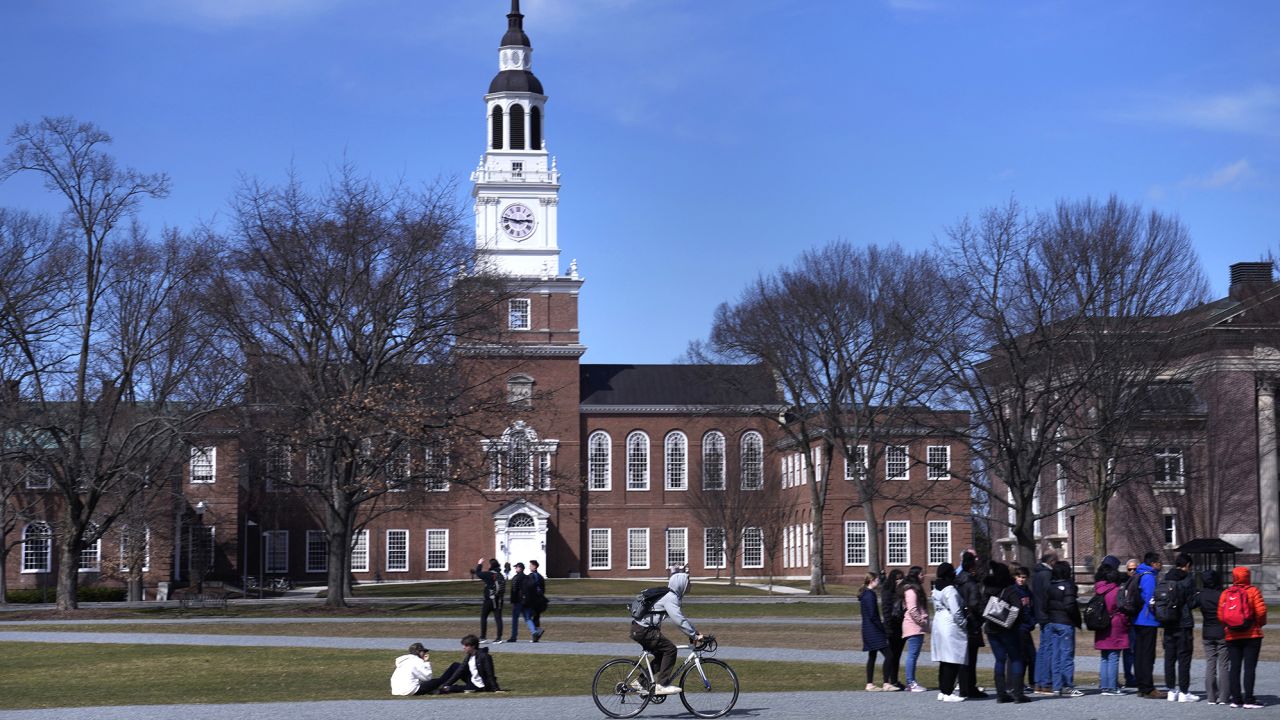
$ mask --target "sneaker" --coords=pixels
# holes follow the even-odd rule
[[[514,636],[513,636],[506,639],[505,642],[510,643],[514,643],[518,642],[518,639]]]
[[[668,685],[654,684],[653,694],[656,696],[665,696],[678,694],[682,692],[681,688],[677,686],[670,686]]]
[[[1015,697],[1015,704],[1019,704],[1032,702],[1032,700],[1024,695]]]
[[[1059,693],[1061,697],[1082,697],[1085,693],[1079,689],[1073,688],[1063,688]]]
[[[907,687],[907,691],[912,692],[927,692],[927,688],[924,687],[915,682],[911,682]]]
[[[495,639],[492,643],[494,645],[501,644],[505,641],[502,639]]]
[[[541,637],[545,634],[545,630],[540,628],[533,633],[531,642],[535,643],[540,641]]]
[[[638,679],[633,679],[628,683],[629,687],[637,692],[642,693],[644,692],[644,688]]]
[[[1171,702],[1177,702],[1179,697],[1179,692],[1175,690],[1169,690],[1167,693],[1167,700]]]
[[[956,694],[951,694],[943,697],[943,702],[960,702],[966,700],[965,696]]]
[[[1240,705],[1234,702],[1230,702],[1228,706],[1231,708],[1240,708]]]
[[[1264,706],[1255,702],[1246,702],[1241,706],[1245,709],[1260,709]]]
[[[1198,701],[1201,699],[1200,697],[1190,693],[1184,693],[1180,692],[1178,696],[1178,702],[1183,703],[1193,703]]]
[[[880,689],[886,692],[896,692],[903,689],[894,684],[885,682]]]
[[[1104,696],[1123,696],[1125,693],[1119,689],[1113,689],[1106,689],[1102,690],[1100,694]]]
[[[873,683],[868,683],[865,688],[866,691],[871,692],[877,692],[881,691],[881,687]]]

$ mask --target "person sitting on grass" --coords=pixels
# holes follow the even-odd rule
[[[409,646],[407,654],[399,656],[395,661],[395,669],[390,679],[391,693],[396,696],[409,696],[429,693],[428,684],[432,679],[432,669],[429,658],[429,651],[420,643],[415,642]]]
[[[496,675],[492,658],[487,648],[480,648],[477,636],[469,633],[460,640],[464,655],[463,662],[453,662],[440,678],[427,682],[425,692],[434,692],[441,694],[464,692],[501,692]]]

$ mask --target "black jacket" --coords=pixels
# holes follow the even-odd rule
[[[1212,640],[1225,641],[1225,632],[1217,616],[1217,610],[1222,589],[1218,588],[1203,588],[1197,595],[1196,602],[1203,616],[1202,631],[1203,640]]]
[[[501,576],[500,571],[485,571],[482,564],[477,564],[471,573],[484,583],[484,589],[482,595],[482,599],[492,599],[494,605],[500,607],[503,603],[503,594],[495,592],[498,580]]]
[[[524,585],[528,577],[525,573],[515,573],[508,580],[510,587],[509,597],[512,605],[524,605]]]
[[[1052,569],[1043,563],[1036,565],[1032,572],[1030,585],[1036,613],[1036,623],[1043,626],[1049,622],[1048,615],[1048,590],[1052,575]]]
[[[1049,623],[1066,624],[1077,628],[1081,626],[1078,599],[1078,588],[1072,580],[1050,580],[1047,593],[1047,610],[1045,614]]]
[[[976,641],[982,647],[982,631],[983,625],[982,616],[986,601],[986,597],[982,587],[972,574],[967,574],[962,582],[957,583],[956,588],[962,602],[966,608],[970,619],[967,629],[967,633],[971,641]]]
[[[1168,581],[1176,584],[1178,591],[1178,602],[1180,606],[1181,614],[1180,620],[1176,623],[1168,623],[1165,627],[1175,627],[1184,629],[1194,628],[1195,624],[1192,609],[1199,606],[1199,598],[1195,586],[1194,578],[1188,573],[1176,567],[1160,580],[1161,583]]]
[[[493,660],[487,648],[479,648],[476,655],[477,661],[477,670],[481,677],[484,683],[484,687],[481,691],[490,692],[501,690],[497,680]]]

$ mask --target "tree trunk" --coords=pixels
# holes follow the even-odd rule
[[[77,592],[78,588],[79,552],[78,544],[73,537],[60,538],[59,545],[59,562],[57,573],[56,608],[61,611],[65,611],[78,609]]]
[[[817,468],[814,462],[807,463],[808,468],[812,518],[810,595],[828,595],[825,584],[824,569],[824,527],[823,518],[825,509],[826,491],[830,481],[830,467],[832,459],[832,446],[830,442],[823,442],[819,448],[823,461],[822,466],[827,472],[827,478],[820,483],[817,474]]]
[[[142,574],[139,570],[135,570],[131,568],[127,582],[127,598],[129,602],[141,602],[145,600]]]
[[[348,568],[346,560],[348,553],[345,549],[351,542],[351,523],[349,507],[343,504],[338,508],[329,507],[327,514],[327,529],[329,542],[328,553],[327,586],[326,606],[333,608],[346,607],[346,597]]]
[[[882,576],[883,568],[881,561],[882,554],[880,546],[879,528],[873,502],[865,499],[862,504],[864,519],[867,525],[867,550],[869,558],[870,571]]]
[[[1100,564],[1101,558],[1106,557],[1109,553],[1107,545],[1107,520],[1109,499],[1101,495],[1093,504],[1093,526],[1095,562]]]

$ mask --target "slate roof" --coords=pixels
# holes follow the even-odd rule
[[[585,408],[627,406],[740,406],[754,407],[779,404],[777,389],[771,374],[761,365],[703,365],[681,364],[659,365],[584,364],[580,366],[581,405]]]

